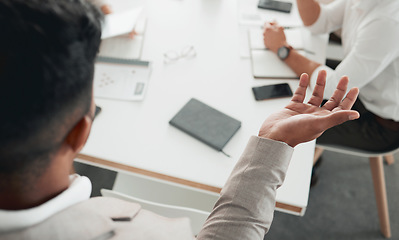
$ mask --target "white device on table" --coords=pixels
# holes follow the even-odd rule
[[[143,100],[150,76],[151,68],[149,62],[129,59],[122,59],[98,56],[95,66],[94,81],[94,97],[133,101],[139,101]]]

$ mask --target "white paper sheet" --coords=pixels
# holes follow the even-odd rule
[[[282,78],[287,79],[297,79],[298,77],[283,61],[278,58],[276,54],[269,50],[252,50],[251,53],[252,66],[252,70],[254,77],[259,78],[273,78],[278,79]],[[303,51],[298,51],[298,52],[306,57],[306,53]]]
[[[118,12],[112,13],[105,16],[105,20],[103,25],[102,28],[102,34],[101,38],[103,39],[112,37],[128,33],[132,31],[134,29],[138,19],[139,18],[142,11],[141,7],[137,8],[135,8]]]

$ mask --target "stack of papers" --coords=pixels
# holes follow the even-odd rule
[[[144,16],[142,7],[136,7],[127,10],[123,9],[105,16],[105,20],[102,27],[102,41],[99,52],[99,56],[95,65],[94,82],[94,97],[132,101],[139,101],[143,100],[149,80],[151,70],[149,62],[138,60],[141,55],[144,33],[146,25],[146,17]],[[138,34],[132,39],[127,35],[134,30]]]

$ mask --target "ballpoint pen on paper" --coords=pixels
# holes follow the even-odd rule
[[[310,54],[315,55],[315,52],[308,50],[304,48],[294,48],[294,50],[300,51],[304,51],[306,53]],[[266,48],[251,48],[251,50],[269,50]]]

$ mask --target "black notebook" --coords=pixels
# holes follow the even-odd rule
[[[172,125],[213,148],[221,152],[223,148],[241,126],[241,122],[209,106],[193,98],[168,122]]]

